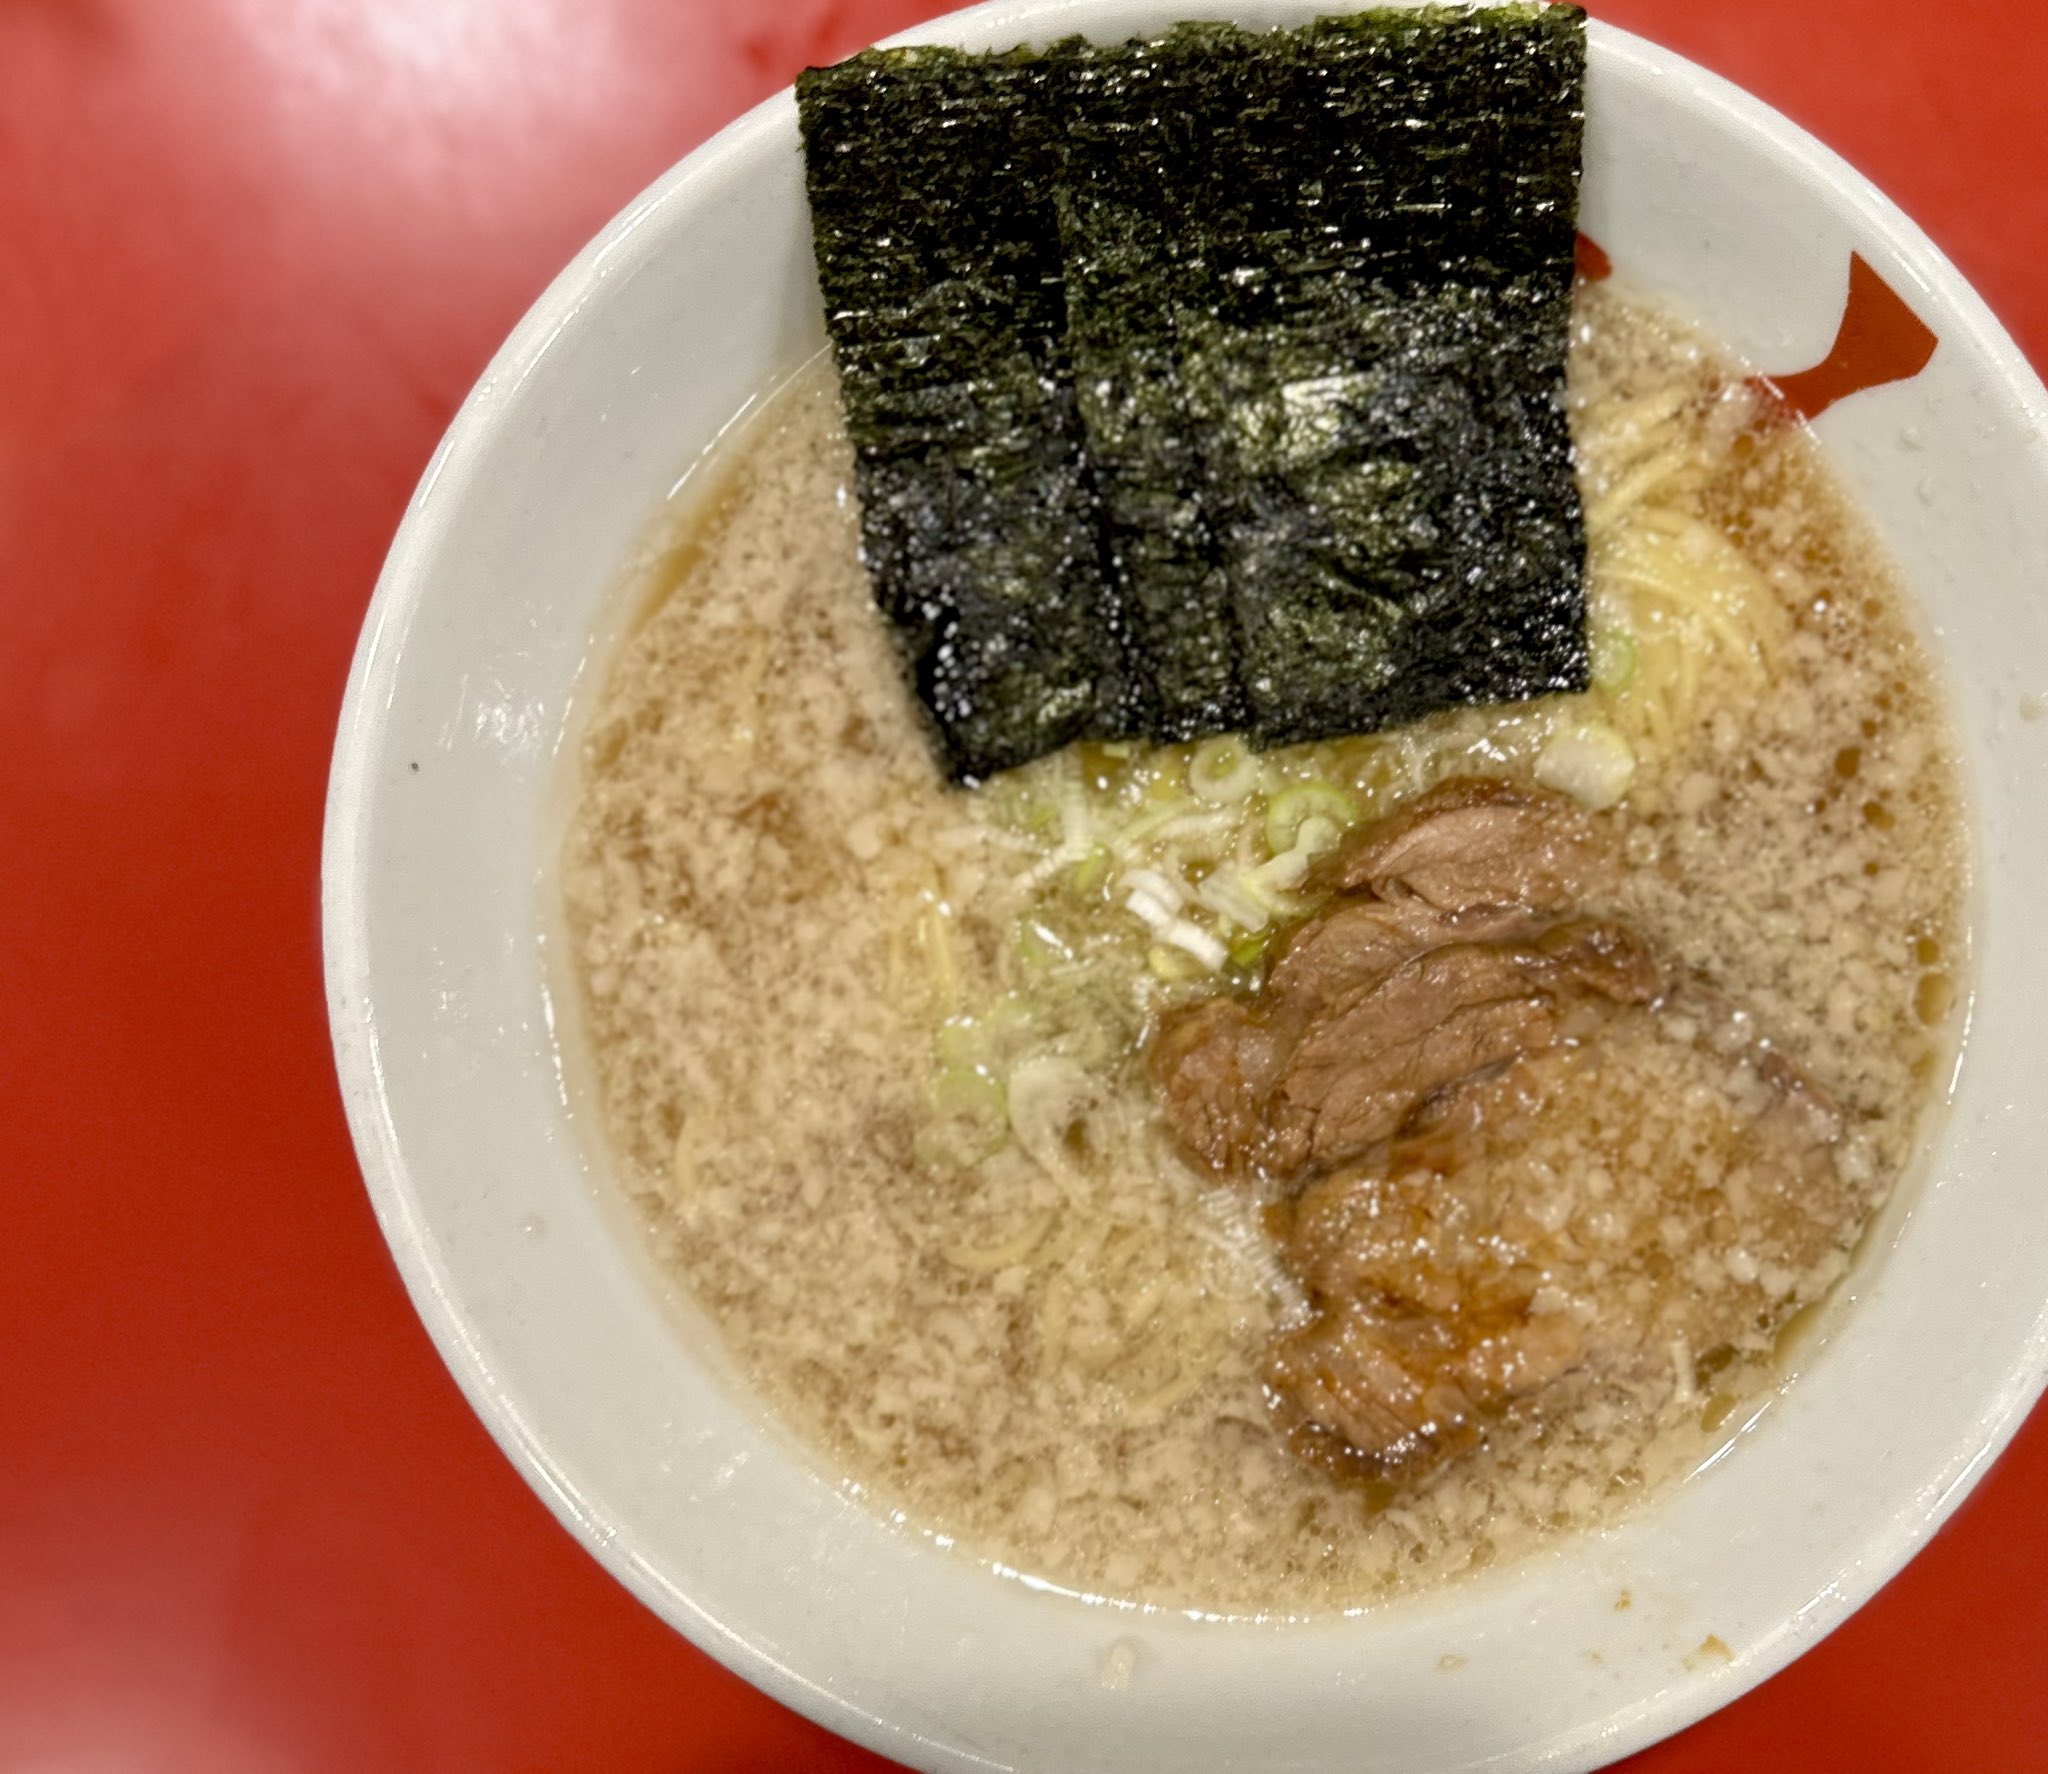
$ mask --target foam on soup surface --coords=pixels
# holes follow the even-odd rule
[[[1771,424],[1737,367],[1693,331],[1605,286],[1581,291],[1572,362],[1574,425],[1591,535],[1596,687],[1586,696],[1448,715],[1396,732],[1258,755],[1232,745],[1078,747],[968,792],[945,784],[859,567],[848,455],[828,369],[805,370],[728,447],[713,484],[658,533],[631,595],[646,612],[612,663],[586,734],[563,879],[575,970],[613,1164],[660,1247],[758,1390],[850,1488],[971,1555],[1079,1592],[1221,1611],[1294,1612],[1360,1606],[1599,1521],[1700,1459],[1781,1372],[1780,1342],[1832,1285],[1910,1159],[1952,1059],[1963,984],[1963,823],[1944,719],[1892,573],[1801,431]],[[1597,1040],[1564,1018],[1547,1050],[1495,1065],[1393,1142],[1302,1183],[1211,1168],[1165,1111],[1150,1055],[1162,1028],[1219,995],[1257,1007],[1275,962],[1333,900],[1328,858],[1449,778],[1572,796],[1622,862],[1595,907],[1660,957],[1657,1002],[1605,1008]],[[1317,1381],[1297,1371],[1334,1267],[1424,1335],[1470,1318],[1496,1270],[1512,1277],[1524,1383],[1488,1391],[1459,1368],[1475,1413],[1416,1460],[1367,1457],[1313,1417]],[[1375,1227],[1411,1215],[1398,1286],[1340,1189],[1365,1190]]]

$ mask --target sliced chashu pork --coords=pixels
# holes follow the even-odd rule
[[[1679,1041],[1656,1007],[1668,983],[1646,943],[1625,923],[1573,914],[1612,891],[1619,865],[1611,829],[1559,795],[1493,781],[1456,779],[1354,836],[1323,871],[1338,897],[1281,938],[1259,994],[1206,1001],[1165,1019],[1150,1056],[1166,1117],[1191,1155],[1214,1168],[1286,1187],[1314,1178],[1291,1203],[1283,1252],[1313,1308],[1273,1346],[1267,1379],[1299,1427],[1390,1475],[1425,1469],[1546,1390],[1752,1344],[1837,1262],[1868,1209],[1834,1161],[1840,1122],[1815,1086],[1769,1049]],[[1729,1007],[1687,982],[1688,1020],[1740,1027]],[[1586,1171],[1588,1196],[1575,1202],[1558,1165]]]
[[[1167,1017],[1150,1054],[1168,1120],[1191,1155],[1215,1169],[1287,1178],[1355,1156],[1393,1133],[1432,1094],[1471,1074],[1555,1044],[1585,1002],[1646,1003],[1660,988],[1653,957],[1626,925],[1561,916],[1613,877],[1612,838],[1564,796],[1478,779],[1455,779],[1359,834],[1329,865],[1342,896],[1283,937],[1255,1000],[1215,999]]]
[[[1310,1298],[1311,1316],[1279,1337],[1269,1353],[1267,1381],[1296,1419],[1388,1474],[1413,1474],[1472,1443],[1490,1423],[1559,1384],[1664,1375],[1683,1388],[1696,1360],[1763,1348],[1784,1317],[1837,1273],[1872,1204],[1837,1165],[1841,1119],[1799,1072],[1767,1049],[1729,1055],[1669,1037],[1655,1012],[1619,1012],[1595,1041],[1530,1056],[1440,1098],[1430,1115],[1366,1159],[1311,1182],[1289,1209],[1282,1254]]]

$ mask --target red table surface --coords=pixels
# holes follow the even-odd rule
[[[915,0],[0,0],[0,1344],[0,1769],[41,1771],[710,1770],[883,1766],[754,1692],[641,1609],[553,1522],[466,1409],[409,1309],[362,1192],[329,1061],[317,937],[317,856],[328,754],[349,656],[383,552],[436,439],[495,346],[556,270],[634,191],[809,60],[831,59],[935,9]],[[2048,41],[2024,0],[1607,0],[1595,10],[1730,75],[1836,145],[1932,231],[2032,355],[2048,366],[2048,123]],[[2048,1767],[2048,1414],[2038,1414],[1932,1547],[1838,1634],[1759,1691],[1630,1765],[1649,1774],[1764,1767],[1836,1770]]]

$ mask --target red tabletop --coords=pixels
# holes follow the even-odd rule
[[[643,1611],[549,1518],[466,1409],[413,1316],[373,1224],[344,1128],[324,1029],[316,923],[318,843],[328,751],[351,648],[382,554],[437,437],[499,340],[573,250],[662,168],[793,74],[937,9],[909,0],[0,0],[0,1201],[0,1770],[335,1771],[858,1769],[883,1765],[759,1696]],[[1835,144],[1931,230],[2041,366],[2048,366],[2047,42],[2028,0],[1607,0],[1594,9],[1732,76]],[[1813,1770],[2048,1768],[2048,1415],[2039,1414],[1931,1548],[1834,1638],[1752,1696],[1631,1765],[1645,1773],[1791,1767]]]

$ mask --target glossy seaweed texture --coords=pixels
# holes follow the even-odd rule
[[[1584,534],[1562,407],[1582,122],[1583,15],[1574,7],[1373,11],[1270,33],[1188,24],[1153,40],[974,56],[947,50],[872,51],[798,82],[819,268],[856,454],[866,560],[956,776],[970,781],[1078,738],[1180,738],[1244,728],[1265,745],[1371,730],[1443,707],[1585,687]]]
[[[817,264],[855,452],[864,552],[879,604],[896,626],[907,661],[955,776],[973,780],[1100,731],[1121,700],[1123,651],[1101,567],[1099,528],[1069,365],[1058,236],[1051,205],[1058,117],[1037,58],[924,48],[866,54],[798,79]]]

